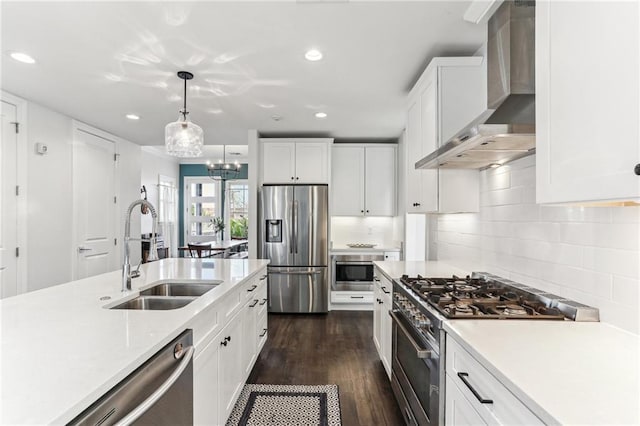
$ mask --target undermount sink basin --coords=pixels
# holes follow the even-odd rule
[[[202,295],[219,285],[221,282],[203,283],[166,282],[168,283],[162,283],[140,292],[140,296],[193,296],[197,297]]]
[[[212,281],[208,282],[164,282],[142,291],[137,297],[109,308],[110,309],[152,310],[169,310],[182,308],[204,294],[222,283],[222,281]]]
[[[115,306],[109,309],[122,309],[145,310],[169,310],[181,308],[192,302],[197,297],[174,297],[152,296],[144,296],[142,295]]]

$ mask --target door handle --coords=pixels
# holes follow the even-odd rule
[[[433,351],[421,348],[418,344],[413,338],[409,332],[400,321],[396,314],[393,310],[389,310],[389,314],[392,318],[394,322],[403,333],[407,339],[416,351],[416,357],[423,359],[428,359],[433,357]]]
[[[81,253],[89,251],[93,250],[90,248],[88,248],[80,246],[79,248],[78,246],[78,253]]]
[[[485,404],[492,404],[494,400],[482,398],[478,392],[473,387],[466,378],[470,375],[469,374],[465,372],[458,372],[457,375],[460,379],[467,387],[470,390],[480,403]]]
[[[191,362],[194,354],[194,347],[190,346],[183,355],[183,357],[175,371],[170,375],[164,383],[158,387],[156,391],[145,400],[138,406],[117,423],[117,426],[129,425],[136,421],[141,416],[151,408],[173,385],[180,377]]]
[[[293,246],[294,250],[294,254],[298,254],[298,201],[294,201],[293,204],[293,216],[294,238],[294,244]]]

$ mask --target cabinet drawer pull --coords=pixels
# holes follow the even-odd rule
[[[265,330],[264,328],[262,334],[259,335],[259,337],[264,337],[266,335],[267,331],[266,327]]]
[[[640,176],[640,163],[639,163],[635,165],[634,172],[635,174]]]
[[[264,275],[258,280],[262,281],[268,277],[268,275]]]
[[[220,344],[224,346],[227,346],[228,344],[229,343],[225,340],[223,340]]]
[[[260,303],[261,306],[265,304],[267,301],[266,297],[265,299],[262,299],[262,301]]]
[[[254,299],[253,303],[250,305],[248,306],[250,307],[254,307],[258,304],[259,300],[255,299]]]
[[[384,287],[381,287],[382,291],[386,294],[390,294],[390,291],[387,290],[386,287],[382,286]]]
[[[251,292],[255,290],[257,287],[257,285],[253,284],[255,285],[252,285],[248,290],[247,288],[247,292]]]
[[[467,378],[470,374],[463,372],[458,372],[457,375],[463,382],[467,387],[470,390],[480,403],[485,404],[493,404],[493,400],[489,399],[485,399],[480,396],[479,394],[468,381]]]
[[[350,296],[351,299],[364,299],[364,296]]]

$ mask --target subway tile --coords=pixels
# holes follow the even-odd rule
[[[640,231],[640,224],[612,224],[590,223],[577,223],[571,222],[560,225],[560,237],[561,241],[566,243],[617,249],[638,251],[640,247],[640,240],[637,238]]]
[[[612,300],[617,303],[627,306],[638,306],[640,295],[640,280],[627,278],[613,275],[613,295]]]
[[[612,207],[610,208],[612,215],[612,221],[615,223],[640,223],[640,206],[631,206],[627,207]]]
[[[481,187],[485,187],[483,183],[486,185],[486,189],[490,191],[509,188],[511,185],[511,178],[510,169],[508,166],[504,166],[496,169],[488,169],[485,173],[485,179],[483,182],[481,179]]]
[[[522,204],[522,188],[506,188],[508,189],[503,189],[491,191],[485,193],[483,198],[485,205],[493,205],[491,206],[505,205]]]
[[[560,225],[556,223],[532,222],[525,224],[515,224],[513,228],[513,233],[514,237],[524,239],[549,241],[554,242],[559,241],[559,229]]]
[[[640,275],[640,261],[638,251],[624,250],[594,247],[585,247],[583,252],[584,260],[583,268],[601,272],[613,274],[619,276],[633,278],[637,279]]]
[[[640,334],[640,318],[637,306],[631,307],[613,302],[601,300],[595,306],[599,308],[600,312],[600,321],[608,323],[636,334]]]
[[[519,187],[523,186],[526,187],[535,188],[536,178],[535,171],[535,167],[526,167],[512,170],[511,175],[511,187]]]

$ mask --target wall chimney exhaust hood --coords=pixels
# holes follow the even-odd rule
[[[487,110],[434,152],[415,163],[415,169],[449,168],[454,169],[482,169],[503,164],[509,161],[535,153],[535,1],[507,0],[498,9],[488,22],[487,61]]]

